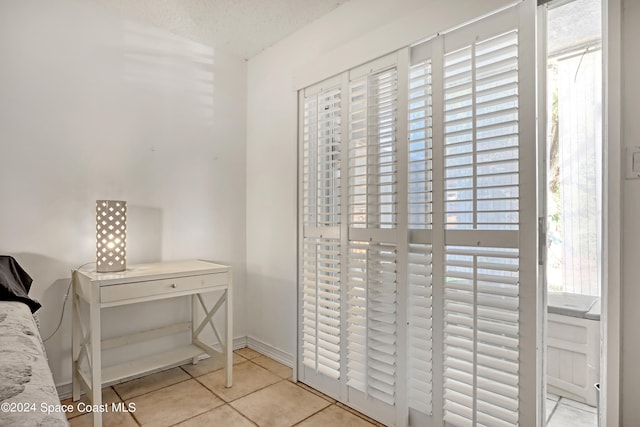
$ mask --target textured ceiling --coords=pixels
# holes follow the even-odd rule
[[[125,16],[140,20],[168,30],[174,33],[226,51],[248,59],[309,23],[328,13],[349,0],[95,0]]]

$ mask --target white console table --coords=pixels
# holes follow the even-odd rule
[[[101,393],[102,385],[189,360],[197,364],[198,357],[206,353],[213,357],[223,357],[227,388],[232,386],[232,350],[233,346],[231,285],[232,276],[230,267],[203,261],[182,261],[134,265],[128,267],[126,271],[113,273],[96,273],[95,267],[72,270],[73,292],[72,351],[72,385],[74,402],[80,398],[81,388],[86,391],[93,405],[102,405]],[[191,296],[192,321],[104,340],[101,337],[101,310],[111,307],[182,296]],[[191,344],[147,357],[108,367],[103,367],[101,353],[103,349],[112,348],[184,331],[190,329],[192,333]],[[199,339],[199,335],[208,325],[213,330],[222,351],[217,350]],[[212,317],[223,305],[226,313],[225,334],[222,340]],[[221,296],[211,308],[206,307],[202,294],[221,290]],[[102,427],[102,418],[100,412],[94,412],[94,427]],[[198,322],[197,315],[197,305],[202,307],[204,318]],[[81,304],[88,305],[83,316]]]

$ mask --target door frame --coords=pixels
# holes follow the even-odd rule
[[[603,71],[604,83],[603,88],[604,124],[604,153],[603,202],[605,209],[603,209],[603,280],[601,330],[601,384],[605,386],[600,391],[601,426],[618,426],[620,421],[620,382],[621,338],[620,332],[622,240],[622,180],[621,131],[621,46],[622,0],[602,0],[603,38]]]

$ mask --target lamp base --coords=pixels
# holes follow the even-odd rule
[[[126,271],[126,263],[122,264],[112,265],[105,265],[105,262],[101,265],[97,263],[96,264],[96,272],[101,273],[106,273],[121,272]]]

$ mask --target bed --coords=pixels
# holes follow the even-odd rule
[[[40,306],[38,302],[29,298],[28,293],[31,283],[31,279],[12,257],[0,256],[0,426],[6,427],[21,426],[69,426],[65,413],[60,411],[60,403],[37,324],[33,314]]]

